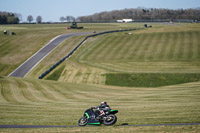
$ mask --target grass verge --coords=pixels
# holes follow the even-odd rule
[[[60,65],[62,66],[58,66],[60,67],[58,68],[50,75],[45,79],[49,80],[53,80],[57,81],[59,78],[61,74],[65,67],[64,65]]]
[[[186,83],[200,81],[200,74],[196,73],[137,73],[133,74],[105,74],[106,76],[106,80],[105,84],[108,85],[118,86],[137,87],[157,87],[171,85]]]
[[[34,132],[41,133],[49,133],[51,132],[56,133],[67,132],[86,133],[90,132],[101,133],[103,132],[116,133],[153,133],[151,132],[156,133],[198,133],[200,129],[200,126],[165,126],[147,127],[131,127],[127,126],[123,127],[118,127],[114,126],[108,127],[102,126],[104,127],[84,127],[66,128],[44,128],[20,129],[1,129],[2,132],[6,132],[11,133],[15,132],[16,133],[36,133]]]

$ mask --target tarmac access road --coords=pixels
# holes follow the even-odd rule
[[[29,72],[43,59],[54,49],[65,40],[69,38],[69,37],[81,35],[91,34],[93,32],[82,32],[80,33],[64,34],[58,36],[52,39],[51,41],[38,51],[32,56],[28,59],[16,69],[10,74],[7,76],[12,77],[25,77],[28,73]]]

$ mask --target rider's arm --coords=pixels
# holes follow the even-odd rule
[[[111,109],[110,106],[107,105],[105,108],[105,110],[109,111]]]
[[[94,107],[91,107],[91,109],[98,109],[100,107],[98,106]]]

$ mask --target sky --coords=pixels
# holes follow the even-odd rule
[[[60,17],[62,16],[66,17],[67,16],[74,16],[74,17],[90,15],[104,11],[121,10],[121,9],[130,8],[136,8],[140,7],[151,8],[159,8],[178,9],[183,8],[183,9],[200,7],[200,0],[0,0],[0,11],[4,11],[8,12],[19,13],[23,16],[22,17],[23,22],[27,21],[27,17],[28,15],[32,15],[34,19],[35,20],[37,16],[42,16],[43,21],[46,22],[58,22]]]

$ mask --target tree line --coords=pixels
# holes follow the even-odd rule
[[[61,18],[60,16],[60,21],[62,22],[67,21],[68,22],[72,22],[76,20],[76,18],[72,16],[65,16],[67,17],[62,16]]]
[[[0,24],[18,24],[20,20],[20,14],[15,13],[1,12],[0,13]]]
[[[32,15],[28,15],[30,16],[27,16],[27,20],[30,24],[34,19]],[[42,17],[41,16],[37,16],[36,19],[36,23],[42,23]]]
[[[86,16],[81,16],[76,19],[77,21],[84,22],[93,22],[114,21],[124,19],[143,20],[155,20],[159,19],[160,20],[164,19],[171,20],[193,20],[200,21],[200,8],[181,9],[165,9],[159,8],[161,9],[151,8],[132,8],[132,9],[114,10],[113,11],[96,13],[92,15]]]
[[[0,24],[18,24],[21,20],[22,22],[22,15],[18,13],[5,12],[1,12],[0,10]],[[30,24],[34,19],[32,15],[28,15],[30,16],[27,16],[27,20]],[[42,18],[41,16],[37,16],[36,19],[36,23],[42,23]]]

